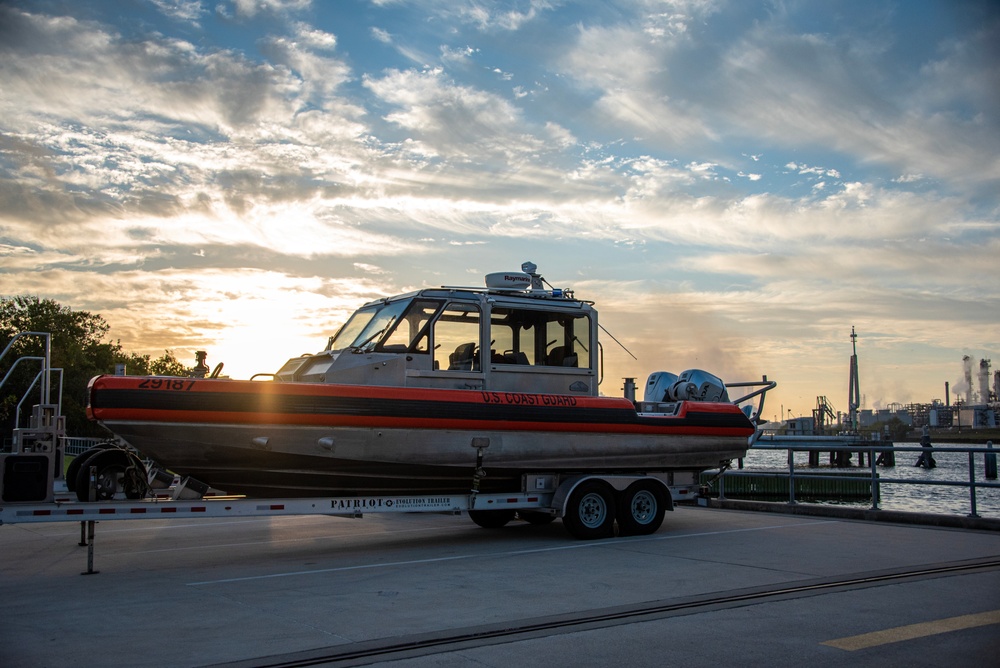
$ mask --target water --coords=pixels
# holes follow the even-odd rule
[[[937,464],[936,468],[930,470],[913,466],[920,452],[895,452],[896,467],[876,466],[880,482],[880,509],[966,516],[971,512],[970,490],[966,487],[950,486],[935,484],[920,484],[928,481],[969,482],[969,454],[964,452],[941,452],[938,447],[963,447],[963,444],[935,443],[933,456]],[[755,449],[750,450],[744,462],[744,470],[788,470],[787,450]],[[976,513],[982,517],[1000,519],[1000,488],[980,488],[976,488]],[[808,452],[795,452],[794,459],[796,471],[836,472],[845,471],[871,471],[868,466],[843,469],[825,467],[818,469],[808,469]],[[975,482],[999,483],[999,480],[987,480],[985,476],[985,461],[983,453],[974,453]],[[870,502],[836,502],[840,506],[871,507]],[[891,483],[886,480],[918,480],[918,484]],[[820,462],[829,462],[827,454],[822,452]],[[855,453],[853,461],[858,461]]]
[[[969,478],[968,452],[942,452],[935,448],[933,455],[938,467],[930,470],[912,466],[921,453],[915,452],[896,452],[897,466],[876,468],[881,481],[879,507],[883,509],[967,516],[971,512],[970,493],[968,487],[916,484],[888,483],[885,479],[904,479],[922,481],[940,480],[967,483]],[[752,448],[744,462],[744,470],[788,471],[787,451],[783,449],[764,449]],[[976,488],[976,508],[978,516],[1000,519],[1000,488]],[[808,469],[808,452],[795,452],[795,471],[837,472],[841,471],[868,472],[868,467],[841,469],[826,467],[819,469]],[[975,481],[996,483],[1000,481],[988,481],[985,477],[985,461],[982,453],[975,453]],[[99,439],[74,439],[77,443],[67,443],[67,454],[79,454]],[[871,502],[827,501],[839,505],[867,508],[871,507]],[[962,447],[966,444],[935,443],[936,447]],[[827,453],[821,453],[820,462],[829,462]],[[1000,448],[996,449],[1000,459]]]

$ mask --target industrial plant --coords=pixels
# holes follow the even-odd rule
[[[936,399],[929,403],[890,403],[885,408],[874,410],[861,408],[856,344],[857,336],[852,327],[852,353],[850,367],[848,408],[846,412],[837,411],[826,396],[819,396],[812,415],[788,419],[783,425],[785,435],[813,435],[835,433],[871,431],[894,421],[911,428],[929,427],[935,429],[985,429],[998,427],[997,416],[1000,411],[1000,371],[991,371],[991,360],[984,358],[979,360],[977,373],[972,356],[966,355],[962,358],[963,377],[952,389],[950,382],[944,383],[945,401]]]

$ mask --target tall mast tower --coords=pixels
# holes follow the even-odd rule
[[[849,394],[848,415],[848,424],[851,431],[857,432],[859,424],[858,421],[858,410],[860,407],[860,397],[858,367],[858,360],[856,350],[856,341],[857,337],[854,326],[852,326],[852,332],[850,337],[852,341],[852,354],[850,362]]]

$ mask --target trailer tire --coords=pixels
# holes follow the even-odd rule
[[[614,490],[610,485],[598,480],[588,480],[579,484],[570,495],[566,507],[563,522],[570,534],[579,539],[588,540],[605,538],[613,535],[616,515],[616,502]]]
[[[100,501],[111,500],[120,492],[128,499],[141,499],[145,493],[145,467],[139,459],[127,451],[117,448],[110,448],[93,454],[82,463],[76,477],[76,493],[79,501],[89,501],[89,468],[96,468],[96,499]]]
[[[483,528],[492,529],[498,529],[503,527],[515,518],[516,510],[469,510],[468,513],[470,518],[474,523]]]
[[[110,448],[115,447],[112,443],[98,443],[72,459],[68,465],[65,475],[65,481],[68,491],[75,492],[78,474],[83,464],[91,457]]]
[[[617,515],[619,534],[623,536],[638,535],[648,535],[657,531],[662,524],[666,508],[667,499],[662,488],[658,483],[651,481],[637,481],[620,494]]]

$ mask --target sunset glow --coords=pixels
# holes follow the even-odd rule
[[[820,394],[845,411],[852,326],[856,329],[865,408],[944,398],[944,383],[959,380],[963,355],[1000,360],[1000,12],[994,2],[737,2],[730,0],[637,0],[602,2],[430,0],[57,2],[16,0],[0,8],[0,295],[32,294],[104,316],[125,350],[159,356],[165,349],[190,366],[198,349],[235,378],[275,371],[287,358],[319,350],[356,307],[376,297],[439,285],[481,286],[486,272],[517,270],[530,259],[550,283],[596,303],[604,325],[636,358],[606,338],[604,394],[619,395],[622,377],[699,367],[731,380],[777,379],[765,416],[808,414]]]

